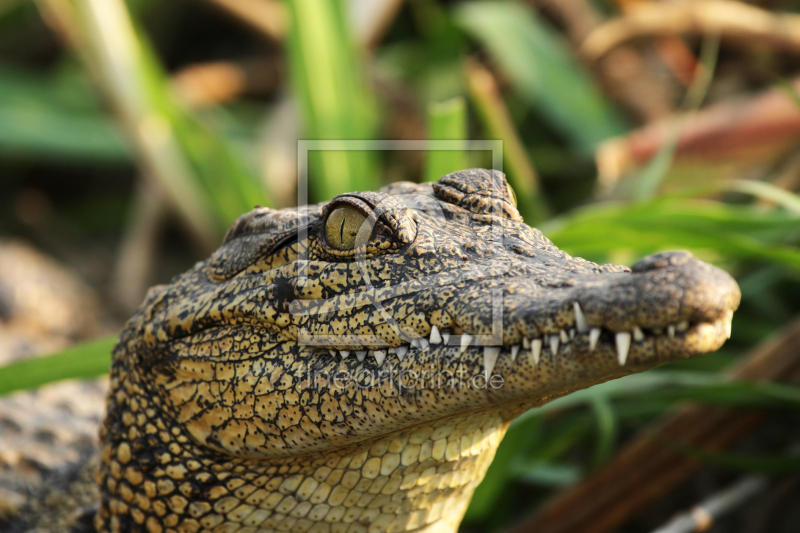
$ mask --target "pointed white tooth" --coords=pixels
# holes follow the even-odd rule
[[[710,336],[714,335],[715,331],[715,327],[711,324],[707,323],[701,323],[696,326],[697,330],[697,334],[702,337],[705,336]]]
[[[556,355],[558,353],[559,345],[559,336],[557,335],[551,335],[549,338],[549,343],[552,355]]]
[[[676,329],[680,332],[687,331],[689,327],[689,322],[687,321],[682,321],[677,324]]]
[[[569,343],[570,339],[566,331],[562,329],[560,332],[560,338],[561,342],[565,344]]]
[[[730,339],[732,331],[732,323],[733,311],[728,310],[723,320],[724,329],[727,339]]]
[[[670,325],[667,326],[668,337],[673,338],[675,337],[676,328],[675,325],[670,324]]]
[[[333,349],[329,349],[329,352],[332,357],[336,358],[338,354],[337,355],[337,351]]]
[[[574,328],[570,328],[569,333],[570,340],[574,340],[574,339],[576,335],[576,329]]]
[[[534,363],[538,366],[540,359],[543,343],[542,339],[536,338],[531,341],[531,353],[533,357]]]
[[[427,340],[423,338],[420,338],[419,341],[421,348],[422,351],[425,351],[429,349],[429,344]]]
[[[358,361],[363,362],[367,354],[367,352],[366,350],[362,350],[360,351],[356,351],[356,356],[358,360]]]
[[[441,336],[445,345],[449,344],[450,336],[451,338],[451,333],[447,331],[443,331],[441,334]]]
[[[374,350],[373,354],[376,360],[379,365],[382,364],[385,359],[387,353],[383,350]]]
[[[470,335],[465,333],[461,335],[461,342],[460,351],[461,353],[465,352],[468,346],[472,343],[473,339],[474,338]]]
[[[402,361],[406,354],[408,350],[408,346],[406,345],[396,346],[395,351],[399,360]]]
[[[595,349],[601,333],[601,328],[591,328],[590,335],[590,351],[594,351]]]
[[[419,350],[423,349],[422,348],[422,345],[419,338],[415,338],[410,341],[411,345]]]
[[[531,341],[527,338],[523,338],[523,348],[527,349],[530,348],[531,344]]]
[[[431,330],[430,337],[430,344],[437,344],[441,343],[442,339],[437,327],[433,326]]]
[[[616,345],[619,365],[624,366],[626,362],[631,341],[631,334],[627,332],[620,332],[616,334]]]
[[[511,350],[510,354],[511,356],[512,362],[515,362],[521,347],[521,345],[517,344],[511,346]]]
[[[575,322],[577,329],[580,333],[585,333],[589,332],[589,326],[583,313],[578,302],[574,302],[574,306]]]
[[[484,357],[483,357],[485,372],[487,380],[489,379],[497,361],[501,348],[499,347],[495,347],[485,346],[484,349]]]
[[[633,327],[633,337],[635,341],[640,342],[644,340],[645,336],[641,328],[638,325]]]
[[[346,359],[350,354],[350,351],[348,351],[342,350],[341,352],[340,350],[340,354],[342,358],[342,359]]]

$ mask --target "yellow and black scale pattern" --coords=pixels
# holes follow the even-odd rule
[[[107,417],[101,432],[100,507],[94,523],[99,531],[320,532],[455,531],[511,420],[527,409],[589,385],[642,370],[664,362],[717,349],[729,334],[730,316],[739,304],[739,289],[729,275],[680,251],[652,255],[630,269],[572,258],[522,221],[504,176],[499,172],[468,170],[447,175],[433,185],[395,184],[380,191],[342,195],[327,204],[280,211],[258,208],[235,221],[219,251],[167,285],[152,288],[138,313],[129,321],[114,352]]]

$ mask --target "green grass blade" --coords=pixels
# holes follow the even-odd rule
[[[68,72],[45,76],[32,74],[0,65],[0,155],[18,158],[41,158],[53,161],[97,162],[102,163],[130,163],[131,151],[117,124],[105,114],[84,76],[75,76]]]
[[[473,106],[488,138],[503,140],[504,163],[503,169],[517,197],[519,210],[528,225],[535,226],[549,217],[549,210],[541,191],[538,173],[520,137],[494,76],[477,61],[468,61],[463,69]]]
[[[428,107],[428,140],[432,141],[443,140],[465,140],[467,136],[467,118],[465,101],[460,96],[440,103],[431,103]],[[426,152],[426,159],[424,177],[426,181],[436,181],[442,176],[468,167],[468,154],[463,150],[439,150],[431,149]]]
[[[759,206],[732,205],[709,201],[666,198],[629,206],[610,204],[588,206],[551,221],[542,227],[544,233],[568,253],[598,261],[605,261],[610,251],[626,249],[635,257],[667,249],[685,249],[716,252],[718,256],[739,259],[757,259],[800,269],[800,249],[782,242],[794,234],[800,222],[800,216],[774,209],[765,209]]]
[[[644,201],[655,197],[658,189],[672,164],[681,133],[681,122],[675,124],[667,137],[665,142],[653,159],[639,175],[635,192],[635,200]],[[705,37],[701,45],[700,62],[700,73],[695,75],[685,98],[685,106],[694,112],[699,108],[706,95],[714,74],[719,53],[720,39],[719,34],[713,34]]]
[[[556,31],[545,24],[530,8],[518,3],[479,1],[459,5],[454,12],[458,24],[485,46],[510,79],[521,95],[556,127],[573,141],[580,150],[588,154],[599,142],[624,132],[623,122],[598,89],[590,76],[575,59]]]
[[[733,470],[756,473],[777,474],[793,473],[800,471],[800,457],[794,456],[753,456],[738,454],[718,452],[710,452],[696,447],[674,442],[658,439],[665,445],[700,461],[704,463]]]
[[[4,395],[15,391],[35,388],[51,382],[65,379],[88,378],[96,377],[107,373],[111,362],[110,354],[116,342],[116,337],[108,337],[74,346],[52,355],[23,360],[0,367],[0,395]]]
[[[160,181],[184,218],[209,247],[216,243],[224,230],[234,218],[258,204],[268,205],[269,201],[259,181],[242,163],[242,158],[224,137],[212,131],[181,105],[173,94],[167,76],[148,43],[136,25],[122,0],[67,0],[56,5],[54,0],[42,0],[43,5],[56,7],[48,14],[55,15],[82,59],[112,102],[125,131],[136,147],[147,172]]]
[[[308,139],[351,140],[373,139],[375,134],[376,116],[373,97],[366,83],[363,68],[345,17],[345,3],[292,0],[287,2],[291,21],[287,37],[289,63],[293,89],[299,100]],[[316,151],[309,155],[309,182],[315,184],[311,194],[315,201],[327,200],[339,193],[373,189],[381,184],[373,151]]]
[[[594,412],[597,425],[598,435],[597,443],[593,459],[593,466],[596,468],[605,463],[610,457],[614,450],[614,445],[617,439],[618,428],[617,419],[613,407],[606,397],[601,396],[597,396],[592,399],[591,405]]]
[[[476,489],[465,516],[464,521],[468,523],[484,520],[489,516],[512,476],[514,469],[514,463],[523,451],[528,448],[533,440],[537,437],[539,430],[539,421],[531,419],[525,424],[521,425],[514,431],[509,431],[501,442],[495,455],[495,459],[492,463],[483,480]]]

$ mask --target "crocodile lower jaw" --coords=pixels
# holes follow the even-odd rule
[[[519,343],[508,345],[483,345],[483,361],[486,374],[490,375],[500,357],[508,357],[513,364],[519,358],[526,358],[537,366],[542,357],[568,356],[578,349],[592,353],[613,346],[619,366],[626,365],[630,355],[649,343],[656,349],[661,345],[669,352],[702,353],[718,348],[726,340],[730,338],[733,311],[728,310],[714,322],[696,322],[682,321],[659,328],[644,328],[634,325],[631,331],[612,331],[604,327],[594,327],[588,324],[579,306],[575,303],[575,321],[572,326],[553,333],[531,338],[522,337]],[[325,349],[332,357],[344,359],[354,355],[360,362],[370,357],[379,365],[395,357],[401,363],[409,353],[429,351],[433,346],[445,346],[458,347],[461,353],[477,347],[474,336],[462,331],[455,335],[453,328],[440,330],[434,325],[428,338],[419,337],[408,343],[386,348],[339,350],[332,348]],[[700,348],[693,350],[689,343],[691,337],[692,345]]]

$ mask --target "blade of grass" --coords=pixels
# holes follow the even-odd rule
[[[504,166],[509,182],[516,194],[518,202],[518,209],[529,225],[536,225],[547,218],[549,213],[541,194],[538,174],[519,136],[494,78],[490,72],[475,60],[465,62],[464,73],[472,102],[489,137],[503,140]]]
[[[465,140],[467,136],[467,126],[466,107],[464,99],[459,96],[443,102],[435,102],[428,105],[428,140],[434,141],[439,140]],[[425,181],[435,181],[446,174],[467,168],[468,164],[468,157],[466,152],[462,150],[437,150],[433,149],[426,152],[425,172],[424,173]]]
[[[60,68],[61,72],[49,75],[36,75],[7,67],[0,67],[0,154],[16,157],[36,157],[54,160],[89,161],[108,163],[123,163],[131,161],[131,153],[124,137],[116,124],[104,113],[83,76],[72,75],[68,68]]]
[[[800,218],[784,211],[756,206],[723,204],[719,202],[667,198],[628,206],[609,204],[588,206],[548,222],[542,229],[552,240],[569,253],[602,262],[615,247],[607,243],[620,243],[617,248],[634,251],[637,256],[673,248],[683,248],[698,250],[713,250],[722,257],[745,259],[759,259],[800,269],[800,250],[793,246],[785,245],[782,241],[795,234]]]
[[[638,176],[636,189],[634,194],[637,201],[644,201],[653,198],[672,164],[681,134],[681,121],[675,126],[664,144],[659,150],[654,158]],[[701,46],[699,66],[685,97],[684,108],[694,112],[701,106],[713,78],[720,47],[720,38],[719,34],[704,36]]]
[[[628,376],[573,393],[542,406],[530,410],[512,422],[512,427],[531,418],[545,416],[554,412],[579,406],[589,405],[599,397],[606,400],[623,398],[654,397],[659,394],[670,397],[676,401],[681,400],[713,403],[718,402],[725,405],[774,406],[785,406],[795,409],[800,408],[800,389],[794,386],[768,382],[729,381],[725,376],[708,372],[674,371],[656,371]],[[671,387],[675,390],[664,392],[666,387]]]
[[[606,397],[600,396],[595,396],[591,402],[591,406],[594,413],[597,426],[597,432],[598,436],[592,463],[595,469],[599,467],[606,462],[613,452],[618,432],[616,415],[612,406]]]
[[[664,439],[658,439],[665,445],[700,461],[712,465],[738,471],[773,474],[780,474],[791,473],[800,471],[800,457],[793,455],[781,457],[769,456],[759,456],[707,451],[700,448],[676,442],[671,442]]]
[[[357,51],[346,23],[345,11],[346,3],[315,2],[311,0],[291,0],[287,2],[290,22],[287,35],[289,64],[293,90],[298,95],[308,139],[361,140],[374,138],[376,118],[373,98],[366,83]],[[309,191],[315,200],[325,200],[343,192],[373,189],[381,184],[373,151],[320,151],[310,153],[309,170],[309,181],[314,184],[314,190]]]
[[[24,360],[0,367],[0,395],[4,395],[14,391],[32,389],[57,380],[96,377],[107,373],[111,362],[110,354],[116,342],[116,337],[108,337],[75,346],[51,355]]]
[[[164,72],[121,0],[38,0],[38,4],[45,12],[47,20],[56,21],[62,34],[66,36],[111,101],[127,133],[137,147],[148,173],[160,181],[184,219],[207,248],[213,248],[227,225],[237,216],[258,204],[268,205],[269,201],[257,179],[244,166],[241,159],[223,138],[210,130],[176,101]]]
[[[549,27],[529,8],[521,4],[500,2],[478,1],[458,5],[454,13],[456,22],[471,35],[484,45],[508,76],[521,95],[557,128],[573,141],[579,150],[589,154],[600,141],[622,134],[625,128],[622,121],[597,88],[591,77],[575,59],[556,31]]]
[[[508,432],[501,442],[497,450],[494,460],[482,482],[477,487],[464,518],[464,522],[473,522],[485,519],[492,511],[512,475],[514,461],[527,449],[538,434],[539,420],[531,420],[526,424],[521,425],[516,431]]]

